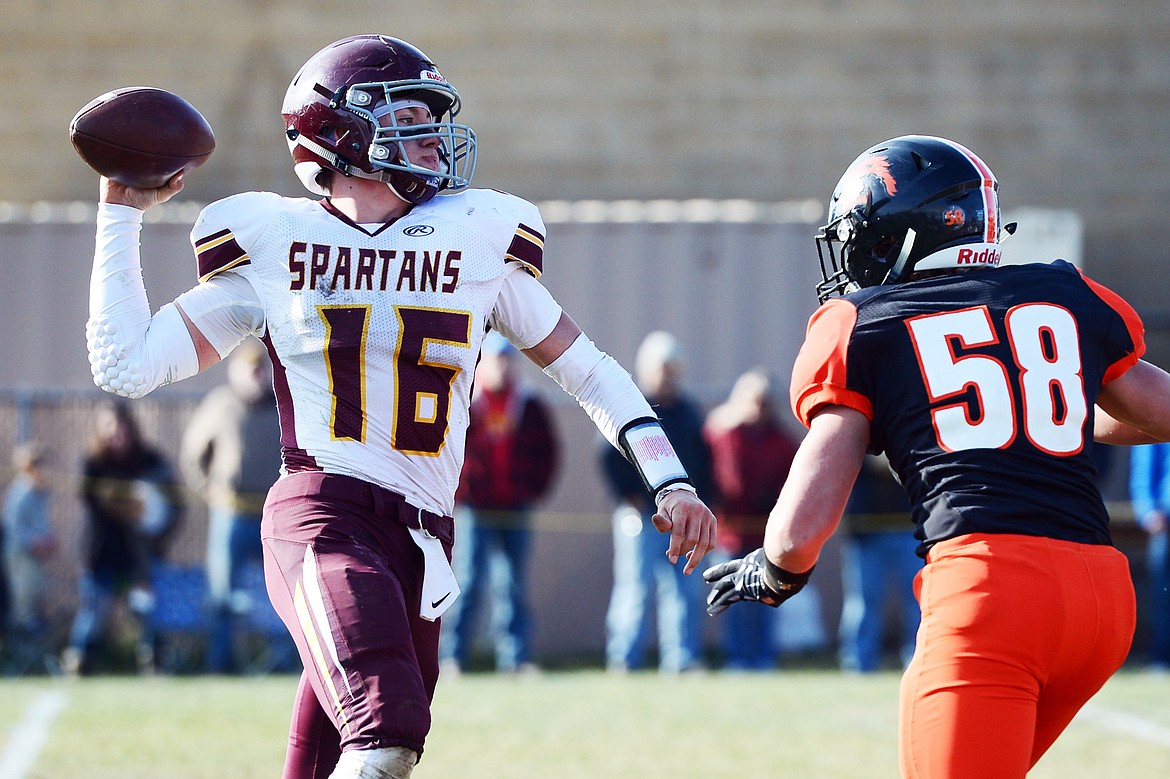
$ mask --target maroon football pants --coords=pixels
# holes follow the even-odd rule
[[[439,623],[422,619],[419,614],[424,558],[407,530],[420,525],[442,540],[449,559],[453,537],[453,520],[417,510],[392,492],[349,477],[307,471],[282,478],[270,491],[262,522],[267,587],[274,606],[295,640],[305,669],[292,721],[284,779],[321,779],[330,773],[341,749],[366,749],[402,746],[420,753],[431,724],[430,706],[438,676]]]

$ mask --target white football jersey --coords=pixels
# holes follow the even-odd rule
[[[509,275],[521,269],[538,278],[542,270],[544,225],[534,204],[494,190],[470,190],[420,204],[394,223],[372,226],[355,224],[326,202],[259,192],[243,193],[208,205],[191,232],[202,282],[221,274],[239,274],[252,285],[266,314],[262,337],[272,355],[286,471],[317,470],[353,476],[399,492],[417,506],[450,515],[462,465],[472,379],[481,343],[490,324],[514,335],[520,330],[500,320],[502,293]],[[559,321],[560,307],[546,305],[526,314],[525,331],[546,336]]]

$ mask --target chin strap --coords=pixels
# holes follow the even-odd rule
[[[349,170],[352,166],[338,155],[292,128],[288,128],[287,133],[288,139],[293,143],[303,147],[326,161],[344,174],[349,175]]]
[[[299,145],[321,158],[343,175],[377,182],[386,185],[395,196],[407,203],[416,205],[425,202],[444,188],[442,180],[446,174],[434,176],[440,182],[433,185],[433,194],[427,195],[428,186],[422,185],[423,193],[409,197],[411,190],[418,188],[409,178],[405,179],[412,187],[405,192],[395,185],[391,170],[383,170],[369,173],[347,161],[339,155],[290,127],[286,132],[290,145]],[[324,168],[318,163],[307,161],[294,164],[298,176],[306,188],[317,194],[328,196],[330,193],[315,183],[315,178],[317,173]],[[422,173],[434,173],[423,169],[413,168],[406,170],[400,165],[396,170],[413,175],[416,182],[425,182]],[[301,167],[313,165],[311,172],[302,172]]]
[[[387,183],[384,172],[368,173],[355,166],[336,153],[331,151],[320,144],[293,129],[289,129],[287,133],[289,140],[293,143],[303,147],[327,162],[344,175]]]
[[[882,285],[897,282],[901,279],[914,245],[916,237],[916,232],[912,229],[908,229],[899,255],[893,266],[882,282]]]

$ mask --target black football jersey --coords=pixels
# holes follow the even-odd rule
[[[920,555],[940,540],[970,533],[1014,533],[1096,544],[1111,544],[1106,509],[1095,481],[1096,471],[1091,455],[1094,407],[1100,388],[1129,369],[1145,351],[1141,319],[1121,297],[1083,276],[1073,265],[1059,261],[967,271],[898,285],[870,287],[824,304],[812,317],[792,376],[791,397],[794,411],[805,426],[824,405],[843,405],[863,412],[871,421],[871,452],[885,453],[911,499]]]

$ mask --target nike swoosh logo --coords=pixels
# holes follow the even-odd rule
[[[431,604],[432,608],[436,608],[444,602],[453,593],[449,592],[437,600],[433,600]]]

